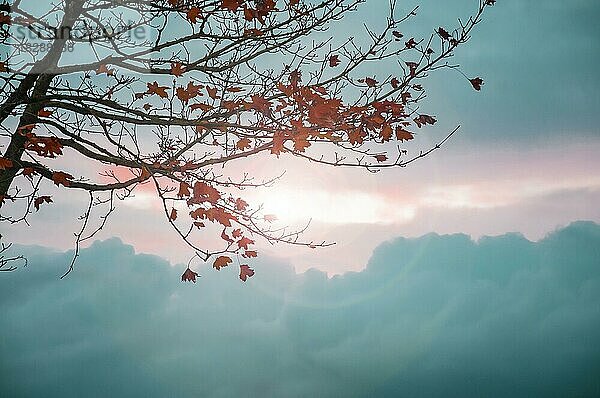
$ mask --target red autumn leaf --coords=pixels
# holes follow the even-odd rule
[[[181,280],[184,281],[191,281],[195,283],[196,281],[196,277],[200,276],[195,272],[193,271],[189,268],[187,268],[185,272],[182,275]]]
[[[193,197],[189,202],[198,204],[204,202],[208,202],[214,205],[221,197],[219,191],[213,187],[201,181],[197,181],[194,185],[193,190]]]
[[[242,232],[240,228],[233,230],[232,233],[233,238],[237,239],[241,237],[242,236]]]
[[[400,39],[404,36],[401,32],[397,31],[392,31],[392,35],[394,36],[396,41],[400,41],[398,40]]]
[[[30,132],[25,134],[27,139],[24,146],[25,149],[36,152],[38,156],[53,158],[58,155],[62,155],[62,145],[57,137],[37,137],[34,133]]]
[[[60,172],[53,172],[52,175],[52,179],[55,185],[59,186],[61,184],[66,187],[70,186],[70,182],[69,180],[73,179],[73,176],[67,173],[62,172],[58,171]]]
[[[223,267],[225,267],[229,265],[232,261],[232,259],[226,256],[220,256],[218,257],[217,257],[213,264],[213,268],[219,270]]]
[[[469,80],[471,84],[476,91],[480,91],[481,90],[481,86],[484,84],[483,80],[479,77],[475,77],[477,78],[469,79]]]
[[[52,111],[49,111],[47,110],[42,109],[38,111],[38,116],[41,117],[48,117],[52,115]]]
[[[257,252],[255,251],[245,251],[242,255],[242,257],[246,258],[257,257]]]
[[[8,70],[7,66],[5,65],[8,65],[4,62],[1,62],[0,60],[0,72],[7,72]]]
[[[252,277],[254,274],[255,273],[253,269],[252,269],[247,265],[240,265],[240,274],[239,276],[241,280],[245,282],[246,281],[248,277]]]
[[[399,80],[395,77],[393,77],[390,82],[390,83],[394,89],[396,89],[398,88],[400,84]]]
[[[381,130],[380,133],[380,137],[384,143],[390,140],[392,136],[393,132],[392,128],[389,124],[385,124]]]
[[[270,223],[276,221],[278,219],[276,215],[272,214],[265,214],[263,217],[264,220]]]
[[[42,196],[35,198],[34,203],[36,210],[37,211],[42,203],[51,203],[53,202],[51,198],[51,196]]]
[[[428,125],[426,124],[434,125],[437,120],[432,116],[423,114],[418,116],[418,117],[413,119],[419,128],[423,125]]]
[[[199,16],[200,18],[201,13],[200,9],[197,7],[193,7],[188,10],[186,15],[188,20],[192,23],[196,23],[198,18]]]
[[[189,107],[193,110],[200,109],[205,112],[209,111],[210,110],[214,108],[210,105],[203,103],[197,103],[192,105]]]
[[[242,237],[237,243],[238,244],[238,248],[248,250],[248,246],[249,244],[253,244],[256,243],[252,240],[246,237]]]
[[[395,132],[396,134],[396,138],[400,141],[405,141],[412,140],[414,137],[412,133],[403,129],[404,128],[398,127],[397,127]]]
[[[175,221],[177,217],[177,210],[174,208],[172,208],[171,213],[170,212],[169,218],[171,221]]]
[[[301,71],[300,71],[296,69],[290,73],[289,79],[290,83],[293,87],[297,87],[301,81]]]
[[[171,64],[171,72],[170,70],[171,75],[178,76],[176,77],[182,76],[186,69],[180,62],[176,62]]]
[[[108,76],[114,76],[114,69],[109,68],[107,64],[100,64],[100,65],[95,71],[96,75],[99,75],[104,73]]]
[[[226,89],[228,92],[232,92],[235,93],[243,91],[244,89],[240,87],[229,87]]]
[[[374,155],[375,159],[379,162],[384,162],[388,159],[387,156],[388,155],[382,154],[376,154],[378,155]]]
[[[329,59],[329,66],[331,67],[335,67],[339,65],[341,61],[339,60],[339,56],[337,55],[332,55]]]
[[[211,98],[214,100],[215,100],[221,97],[217,96],[217,88],[212,88],[208,86],[206,86],[206,89],[209,96]]]
[[[2,157],[0,157],[0,170],[4,170],[13,166],[13,162],[9,159]]]
[[[225,9],[227,9],[233,12],[237,11],[239,7],[243,4],[243,0],[222,0],[221,7]]]
[[[416,71],[418,66],[418,64],[414,62],[405,62],[405,64],[409,67],[410,75],[410,76],[414,77],[416,75]]]
[[[416,47],[417,43],[414,38],[410,38],[409,41],[405,42],[405,47],[409,49],[411,49]]]
[[[237,142],[236,147],[236,148],[240,150],[244,150],[251,147],[250,143],[251,143],[250,139],[244,137]]]
[[[181,198],[181,197],[186,196],[190,196],[190,186],[188,183],[184,182],[180,182],[179,190],[178,191],[177,196]]]
[[[234,240],[229,237],[224,229],[221,234],[221,238],[224,240],[229,243],[234,243]]]
[[[23,175],[28,177],[36,174],[35,170],[31,167],[27,167],[23,169],[22,173]]]
[[[445,40],[449,40],[451,37],[451,36],[444,28],[440,27],[439,27],[437,31],[438,35],[443,39]]]
[[[226,227],[231,227],[231,220],[238,220],[235,216],[227,212],[220,208],[211,208],[207,210],[200,208],[190,213],[191,217],[195,219],[199,218],[202,219],[207,219],[212,222],[217,222]]]
[[[196,85],[192,82],[189,82],[186,87],[178,87],[176,90],[176,95],[182,102],[187,103],[191,99],[197,96],[201,96],[200,89],[204,87],[201,85]],[[193,107],[192,105],[192,109],[194,109]]]
[[[374,87],[376,86],[378,82],[375,79],[368,77],[366,78],[365,79],[365,83],[370,87]]]
[[[237,198],[235,201],[235,209],[238,211],[243,211],[247,208],[248,204],[247,202],[240,198]]]
[[[157,95],[162,98],[167,98],[168,96],[167,92],[165,91],[169,88],[165,86],[159,86],[159,85],[156,81],[152,83],[147,83],[147,88],[148,88],[146,93],[152,95]]]

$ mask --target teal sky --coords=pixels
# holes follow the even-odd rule
[[[440,119],[434,129],[419,134],[420,145],[430,145],[459,123],[463,128],[442,150],[409,168],[378,173],[319,168],[285,158],[243,163],[239,166],[259,175],[271,175],[276,167],[288,173],[270,192],[248,193],[250,200],[262,202],[285,222],[293,225],[314,218],[306,238],[338,242],[333,248],[311,250],[257,243],[260,257],[251,263],[257,274],[243,285],[232,267],[217,272],[202,264],[193,266],[202,276],[196,284],[183,284],[178,280],[191,254],[159,216],[151,189],[143,186],[133,198],[122,203],[96,242],[84,250],[73,275],[58,281],[70,258],[77,221],[86,204],[86,194],[63,196],[49,187],[56,200],[36,213],[30,225],[2,226],[3,231],[29,258],[29,266],[12,273],[0,273],[0,396],[23,397],[139,396],[154,397],[306,396],[457,397],[600,397],[600,342],[597,336],[600,324],[600,129],[596,120],[600,104],[598,69],[600,58],[600,2],[589,0],[557,1],[498,0],[454,59],[468,76],[482,76],[486,85],[477,93],[461,75],[451,70],[436,71],[428,80],[429,97],[422,106]],[[402,30],[427,34],[439,26],[454,27],[458,16],[467,16],[476,7],[476,0],[423,1],[417,18]],[[368,0],[365,6],[330,32],[337,38],[356,33],[360,23],[376,26],[384,16],[388,0]],[[392,69],[377,69],[368,74],[386,76]],[[401,3],[408,10],[416,1]]]

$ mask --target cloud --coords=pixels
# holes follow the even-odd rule
[[[414,239],[399,238],[378,246],[364,272],[351,272],[328,279],[324,273],[313,269],[297,275],[290,266],[267,258],[256,264],[257,275],[244,284],[237,280],[235,267],[216,272],[201,266],[198,284],[180,284],[181,267],[172,267],[160,257],[134,253],[133,248],[113,238],[84,249],[76,270],[67,280],[58,280],[71,254],[33,246],[18,248],[29,255],[30,266],[0,277],[0,331],[0,389],[8,396],[80,397],[133,396],[159,397],[298,396],[456,396],[467,397],[494,396],[598,396],[600,363],[600,225],[579,221],[534,243],[517,234],[483,238],[475,242],[465,235],[428,235]]]

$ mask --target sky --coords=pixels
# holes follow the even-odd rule
[[[589,0],[557,1],[498,0],[454,59],[468,76],[481,76],[486,83],[478,93],[457,72],[441,70],[430,76],[425,107],[439,118],[435,128],[418,134],[419,146],[434,145],[458,124],[462,128],[441,150],[407,168],[370,173],[366,171],[317,167],[291,159],[260,158],[241,165],[256,174],[267,176],[287,171],[274,188],[248,194],[248,201],[263,202],[283,223],[300,226],[311,219],[306,240],[336,242],[334,246],[315,250],[256,242],[260,256],[251,263],[257,274],[242,284],[232,266],[217,273],[205,264],[192,263],[201,276],[196,284],[183,284],[178,280],[192,254],[157,213],[159,206],[148,186],[120,205],[109,223],[83,251],[74,272],[65,280],[58,280],[71,258],[78,216],[86,209],[86,195],[72,194],[40,209],[27,225],[1,226],[3,235],[17,244],[13,250],[27,254],[29,265],[9,274],[0,272],[0,390],[11,396],[210,396],[332,396],[591,397],[600,395],[600,342],[596,336],[600,325],[600,129],[596,120],[600,102],[600,82],[596,68],[600,60],[600,2]],[[423,1],[410,31],[453,25],[457,17],[473,11],[475,0]],[[362,10],[341,22],[335,33],[344,37],[362,22],[377,24],[388,1],[370,0]],[[402,4],[408,10],[415,1]]]
[[[439,70],[428,78],[429,95],[422,107],[439,118],[436,127],[419,134],[413,151],[434,145],[458,124],[462,128],[441,150],[407,168],[370,173],[360,170],[316,167],[284,156],[276,161],[269,155],[237,166],[267,178],[287,172],[274,188],[245,194],[251,203],[265,203],[265,208],[279,217],[281,225],[302,226],[310,220],[311,226],[303,237],[307,240],[335,242],[335,247],[315,251],[258,243],[259,252],[290,260],[299,272],[315,266],[331,275],[364,268],[372,251],[380,242],[399,236],[417,236],[430,232],[464,232],[476,237],[518,231],[534,241],[560,226],[579,219],[600,221],[600,211],[597,206],[600,184],[597,172],[599,164],[600,133],[594,116],[600,106],[600,84],[596,76],[596,66],[599,60],[600,30],[593,16],[599,14],[600,5],[593,1],[556,1],[532,2],[506,0],[489,9],[467,45],[457,51],[455,59],[467,76],[482,76],[485,82],[482,92],[475,92],[464,78],[453,70]],[[186,263],[193,253],[180,241],[157,211],[160,206],[149,185],[139,190],[134,198],[123,203],[98,238],[105,239],[116,236],[147,252],[165,257],[175,263]],[[32,225],[4,226],[14,242],[40,244],[67,250],[73,246],[73,234],[79,227],[77,218],[86,208],[86,195],[73,193],[40,210],[30,221]],[[431,27],[456,25],[456,17],[468,15],[476,4],[470,0],[455,0],[446,2],[405,2],[404,9],[420,3],[417,17],[405,27],[407,32],[426,34]],[[341,38],[354,33],[358,23],[377,26],[387,6],[387,1],[370,1],[368,5],[339,23],[333,33]],[[49,237],[48,228],[56,232]]]

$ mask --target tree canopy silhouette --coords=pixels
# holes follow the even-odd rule
[[[248,259],[258,255],[252,246],[257,238],[309,247],[326,246],[327,242],[306,242],[299,237],[303,231],[277,226],[276,215],[265,214],[260,204],[247,203],[242,194],[245,188],[268,186],[278,178],[259,180],[243,170],[234,178],[227,170],[239,171],[238,160],[265,154],[275,162],[282,156],[293,156],[325,166],[356,167],[371,170],[405,166],[439,148],[456,130],[434,147],[413,154],[405,148],[417,130],[436,123],[436,117],[423,112],[417,104],[425,97],[425,80],[432,70],[458,67],[448,62],[455,49],[466,42],[485,9],[496,1],[480,0],[473,14],[453,27],[433,27],[428,37],[420,38],[402,30],[402,23],[417,15],[417,8],[401,11],[395,0],[390,0],[387,15],[381,15],[380,26],[364,26],[364,35],[342,38],[329,34],[344,16],[355,11],[365,0],[65,0],[28,9],[18,0],[0,12],[2,43],[8,50],[0,59],[2,86],[0,111],[2,155],[0,159],[0,198],[3,223],[24,222],[38,211],[46,211],[62,197],[44,192],[51,183],[65,191],[84,190],[90,198],[76,242],[77,250],[67,273],[72,269],[81,242],[104,227],[118,200],[128,197],[142,184],[150,184],[163,205],[164,217],[182,239],[205,261],[213,258],[216,269],[232,264],[231,253]],[[204,230],[221,235],[221,247],[204,247],[196,235]],[[389,60],[396,62],[395,72],[385,76],[373,73]],[[475,90],[481,90],[482,78],[463,75]],[[247,264],[239,266],[242,281],[254,272]],[[92,209],[104,209],[96,223],[90,221]],[[181,279],[195,281],[197,274],[188,268]]]

